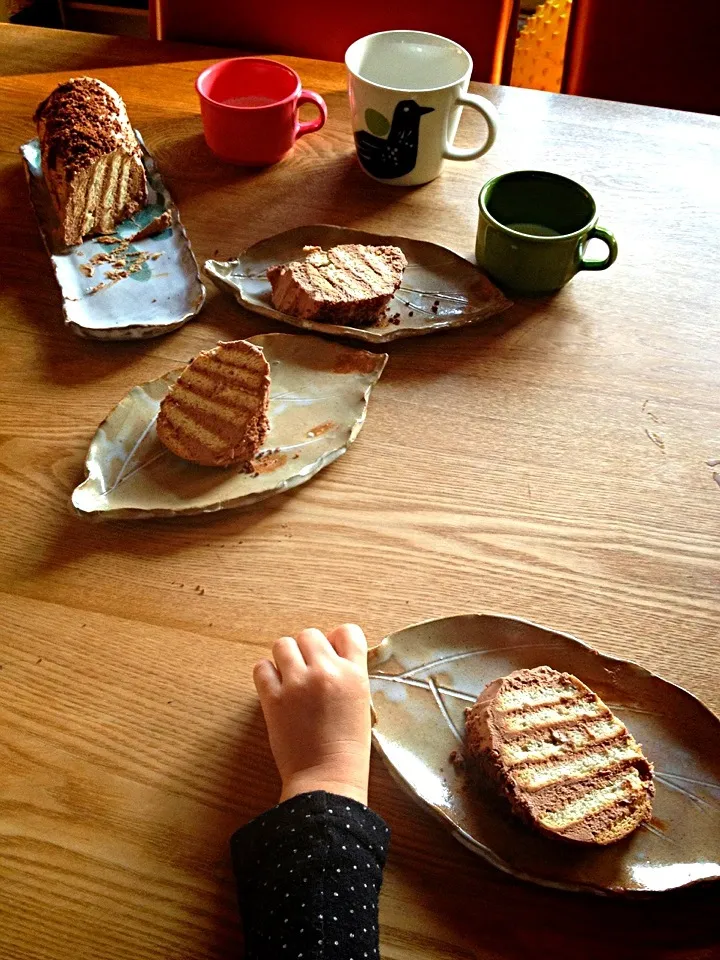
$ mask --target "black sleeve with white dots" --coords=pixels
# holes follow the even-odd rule
[[[245,934],[246,960],[362,960],[378,958],[378,899],[389,842],[389,830],[383,820],[369,808],[349,798],[320,791],[299,795],[274,807],[236,832],[230,843]]]

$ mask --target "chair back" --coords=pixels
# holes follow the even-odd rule
[[[720,11],[715,0],[693,0],[689,2],[661,0],[573,0],[562,87],[564,92],[584,96],[716,114],[720,114],[720,74],[718,64],[716,29],[720,20]]]
[[[519,0],[370,0],[341,4],[334,0],[313,0],[309,3],[300,3],[295,0],[275,0],[270,6],[256,0],[151,0],[151,32],[159,39],[190,41],[236,47],[245,51],[293,55],[342,62],[347,48],[355,40],[370,33],[395,29],[421,30],[445,36],[466,47],[474,61],[473,79],[494,82],[509,78],[510,61],[516,33]]]

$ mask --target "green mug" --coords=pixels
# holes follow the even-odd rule
[[[595,201],[588,191],[575,181],[553,173],[537,171],[517,171],[494,178],[484,185],[479,196],[479,221],[476,248],[477,263],[500,285],[523,294],[544,294],[560,289],[580,270],[605,270],[617,258],[617,243],[612,233],[596,225],[597,213]],[[584,259],[585,249],[590,238],[599,238],[608,245],[608,253],[604,260]]]

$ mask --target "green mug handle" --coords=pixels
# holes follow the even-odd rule
[[[615,262],[618,252],[618,248],[616,240],[613,234],[609,231],[602,227],[594,227],[588,232],[587,241],[593,238],[597,238],[605,242],[608,247],[608,254],[605,259],[600,260],[596,259],[589,260],[582,258],[578,264],[578,270],[603,270],[608,268]]]

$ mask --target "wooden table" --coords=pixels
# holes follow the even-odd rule
[[[718,707],[720,488],[707,461],[720,457],[718,266],[720,259],[720,119],[501,88],[483,89],[499,107],[502,128],[494,150],[479,162],[451,164],[436,182],[411,191],[374,184],[354,163],[342,66],[288,59],[329,102],[330,122],[275,168],[247,174],[215,161],[204,144],[193,83],[211,51],[2,25],[0,32],[0,142],[2,376],[0,380],[0,475],[3,528],[0,549],[0,951],[1,960],[180,960],[236,957],[242,949],[226,846],[232,830],[274,802],[279,789],[250,677],[252,664],[279,634],[354,619],[376,640],[409,622],[485,608],[531,618],[646,665]],[[31,212],[17,147],[33,134],[32,109],[57,81],[85,71],[119,89],[172,189],[200,262],[216,254],[227,258],[266,235],[307,222],[332,222],[434,240],[472,257],[478,188],[489,177],[512,168],[545,167],[582,179],[596,196],[603,223],[616,231],[621,256],[609,272],[580,275],[555,298],[517,304],[510,312],[475,329],[395,344],[357,446],[306,486],[247,511],[184,520],[90,524],[73,516],[68,502],[96,424],[132,385],[159,375],[214,342],[278,329],[210,289],[203,315],[172,336],[141,343],[94,343],[77,339],[62,326],[59,295]],[[715,946],[710,894],[699,890],[634,904],[557,893],[515,883],[463,849],[406,797],[374,759],[371,800],[394,830],[381,907],[384,958],[711,958]],[[463,119],[461,143],[477,134],[473,115]]]

